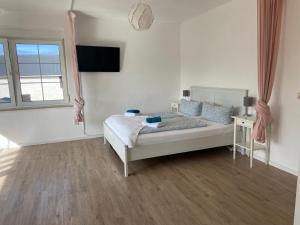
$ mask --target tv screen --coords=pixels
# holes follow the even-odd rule
[[[80,45],[76,46],[76,50],[77,48],[78,67],[80,72],[120,72],[120,48],[112,47],[105,47],[89,46],[85,46]]]

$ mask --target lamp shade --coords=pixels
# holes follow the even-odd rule
[[[141,2],[136,4],[132,7],[132,8],[129,14],[129,21],[133,28],[138,31],[147,30],[150,28],[154,20],[154,17],[150,5]]]
[[[253,97],[245,96],[243,100],[243,104],[245,107],[249,107],[253,105]]]
[[[183,97],[189,97],[190,95],[190,90],[183,90]]]

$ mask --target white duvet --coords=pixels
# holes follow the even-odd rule
[[[114,115],[109,117],[105,120],[105,121],[113,130],[118,136],[129,148],[133,148],[135,146],[140,130],[144,127],[143,122],[145,120],[146,116],[127,117],[123,115]]]

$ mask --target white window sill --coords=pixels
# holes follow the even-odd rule
[[[9,111],[26,110],[42,109],[53,108],[60,108],[69,107],[73,107],[73,104],[69,103],[65,103],[63,104],[59,104],[47,105],[31,106],[20,106],[18,107],[14,106],[2,108],[0,106],[0,112],[3,111]]]

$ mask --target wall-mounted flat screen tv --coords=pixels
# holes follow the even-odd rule
[[[78,45],[76,46],[78,62],[78,67],[80,72],[120,72],[120,48],[112,47],[89,46]]]

